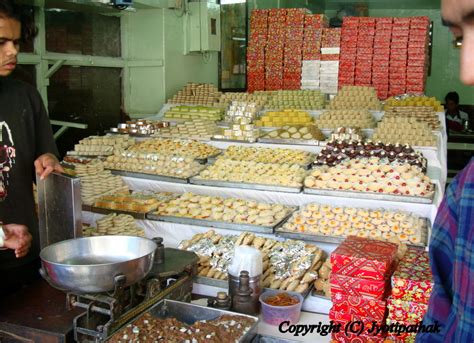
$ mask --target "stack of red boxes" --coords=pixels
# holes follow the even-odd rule
[[[321,50],[320,82],[320,86],[321,92],[328,94],[336,94],[338,89],[339,58],[340,56],[341,28],[325,28],[322,33]]]
[[[332,339],[341,342],[384,342],[384,335],[371,336],[368,332],[374,321],[381,325],[385,324],[386,316],[386,297],[390,292],[390,277],[396,262],[397,245],[391,243],[350,236],[331,254],[332,273],[330,279],[333,306],[329,314],[330,319],[341,325],[342,329],[337,333],[332,333]],[[365,325],[365,331],[359,334],[346,334],[345,326],[354,321],[360,321]]]
[[[312,60],[321,60],[321,45],[322,29],[328,27],[328,22],[327,17],[321,14],[305,14],[304,28],[303,51],[303,61]]]
[[[411,325],[415,325],[422,321],[427,309],[433,285],[429,262],[428,253],[422,249],[411,247],[404,256],[392,277],[392,294],[387,300],[387,305],[389,310],[389,314],[387,320],[387,325],[396,324]],[[397,336],[395,333],[389,333],[388,338],[397,342],[414,342],[416,334],[402,334]]]
[[[247,77],[248,91],[251,92],[258,90],[265,90],[265,45],[267,40],[268,30],[268,10],[253,10],[250,19],[250,32],[249,43],[247,49]]]
[[[391,40],[390,53],[389,76],[389,96],[398,95],[406,93],[407,68],[408,54],[408,42],[410,30],[410,18],[393,18],[392,36]]]
[[[301,88],[302,55],[304,31],[305,15],[308,13],[307,10],[299,8],[295,8],[291,9],[287,9],[286,20],[284,54],[284,59],[283,63],[284,67],[283,74],[283,89],[296,90]]]
[[[427,73],[429,38],[429,28],[430,22],[428,17],[388,18],[344,17],[343,21],[341,43],[341,53],[339,73],[339,88],[346,85],[375,86],[379,99],[385,99],[390,96],[408,93],[424,93]]]
[[[278,90],[283,88],[283,65],[284,49],[286,33],[285,27],[286,25],[286,9],[269,9],[268,26],[268,37],[265,50],[265,90]]]
[[[372,86],[372,63],[374,47],[374,43],[376,19],[368,17],[361,17],[359,20],[357,42],[356,67],[355,68],[355,85],[360,86]]]
[[[427,67],[429,62],[428,58],[429,38],[429,31],[430,21],[428,17],[412,17],[410,20],[410,32],[408,44],[408,57],[407,76],[408,74],[406,89],[406,93],[424,93],[427,74]]]
[[[343,24],[341,32],[341,43],[339,71],[339,90],[342,86],[349,85],[354,85],[355,81],[355,73],[357,50],[357,43],[359,19],[358,17],[343,17]]]
[[[390,51],[393,22],[393,18],[377,18],[376,23],[374,41],[372,76],[372,83],[376,90],[379,99],[385,99],[388,97],[389,87],[389,71]]]
[[[319,89],[320,85],[320,69],[321,49],[322,29],[328,27],[328,22],[327,17],[321,14],[305,14],[305,21],[303,45],[303,56],[301,82],[301,89]]]

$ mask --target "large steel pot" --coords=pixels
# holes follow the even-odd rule
[[[141,280],[149,273],[152,267],[155,250],[158,246],[151,240],[144,238],[129,236],[97,236],[63,241],[49,246],[43,249],[40,254],[42,265],[41,274],[52,286],[63,290],[81,293],[92,293],[110,291],[115,287],[114,278],[119,275],[124,275],[126,278],[124,286],[128,286]]]

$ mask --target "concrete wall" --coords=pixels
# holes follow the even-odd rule
[[[212,83],[217,85],[218,79],[218,62],[217,53],[184,55],[184,45],[185,39],[184,22],[187,18],[187,14],[182,15],[172,10],[164,9],[154,9],[150,10],[140,10],[135,13],[128,14],[123,17],[124,47],[124,55],[129,64],[124,73],[124,95],[126,112],[135,117],[141,117],[156,114],[165,102],[188,82]]]

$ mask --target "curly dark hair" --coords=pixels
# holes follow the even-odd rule
[[[29,6],[17,5],[11,0],[0,0],[0,17],[4,17],[11,18],[18,20],[21,24],[21,36],[23,43],[31,40],[38,34],[38,30],[34,23],[34,8]]]

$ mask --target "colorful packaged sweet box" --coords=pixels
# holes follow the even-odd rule
[[[389,297],[387,300],[387,307],[389,311],[389,318],[394,321],[403,321],[412,324],[416,324],[421,321],[426,313],[428,306],[427,304],[420,303],[416,302],[406,301]]]
[[[331,254],[332,273],[353,277],[384,281],[391,273],[397,250],[397,245],[392,243],[351,236],[349,236]]]
[[[332,298],[333,307],[331,308],[336,312],[340,312],[360,317],[367,317],[372,318],[377,321],[381,321],[386,316],[387,312],[387,305],[386,301],[382,300],[378,300],[371,298],[355,296],[344,295],[340,293],[336,293]]]
[[[367,297],[379,300],[385,299],[390,293],[390,279],[382,280],[374,280],[340,275],[333,272],[330,277],[331,293],[335,295],[337,294],[348,295],[363,297]]]
[[[424,250],[411,247],[400,262],[392,278],[392,298],[408,301],[413,301],[426,304],[428,303],[432,290],[433,285],[428,253]]]

